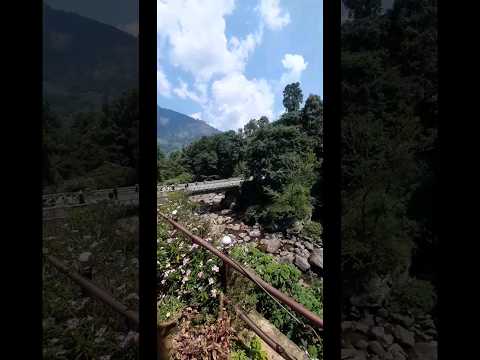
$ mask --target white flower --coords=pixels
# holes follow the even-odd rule
[[[188,276],[186,276],[182,279],[182,283],[184,283],[188,281],[189,280]]]
[[[212,297],[216,298],[217,292],[217,290],[216,289],[212,289],[211,292]]]
[[[189,276],[191,272],[191,271],[189,268],[186,273],[187,276]]]
[[[209,278],[209,285],[213,284],[214,282],[213,278]]]
[[[215,265],[212,267],[212,271],[219,273],[217,272],[219,272],[219,268]]]
[[[175,211],[171,211],[173,212],[170,214],[175,215],[177,214],[177,210],[173,210]]]
[[[202,272],[204,271],[202,271],[198,273],[197,276],[199,278],[203,278],[204,273]]]
[[[207,263],[213,261],[213,259],[209,259],[208,261],[207,259]]]
[[[189,258],[184,258],[183,263],[183,265],[185,265],[189,262]]]
[[[226,235],[221,239],[222,244],[225,245],[230,245],[232,242],[232,240],[230,236]]]
[[[164,278],[161,282],[162,286],[164,284],[166,280]]]
[[[171,313],[170,315],[170,312],[167,312],[166,315],[167,318],[170,317]]]
[[[173,240],[174,239],[170,238],[166,240],[166,241],[169,245]]]
[[[198,248],[200,246],[197,244],[192,244],[191,248],[194,249]]]

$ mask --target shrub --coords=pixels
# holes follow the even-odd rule
[[[430,313],[435,305],[436,297],[433,285],[427,281],[416,279],[411,279],[406,283],[392,292],[392,300],[390,304],[391,310],[395,312],[403,312],[410,311],[415,315]]]
[[[292,297],[297,301],[320,316],[323,316],[323,300],[322,282],[318,280],[309,287],[300,284],[301,272],[294,266],[290,264],[283,264],[279,263],[271,256],[264,253],[250,245],[236,246],[229,252],[234,259],[254,270],[257,275],[267,282],[281,291]],[[257,298],[256,309],[292,340],[299,344],[307,343],[317,348],[318,352],[321,353],[322,346],[321,339],[317,338],[314,333],[307,329],[297,322],[267,294],[255,285],[254,291]]]
[[[159,324],[169,320],[173,319],[181,312],[184,307],[184,304],[180,300],[173,296],[167,296],[160,300],[157,304],[157,321]]]

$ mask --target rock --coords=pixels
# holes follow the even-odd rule
[[[287,254],[279,258],[279,262],[282,263],[287,264],[285,263],[292,264],[295,258],[295,255],[292,253],[287,252]]]
[[[397,340],[403,345],[410,346],[408,347],[413,347],[415,344],[414,336],[413,332],[411,332],[399,325],[396,325],[394,329],[394,335]]]
[[[437,360],[438,354],[438,348],[436,340],[431,342],[421,342],[417,343],[414,347],[411,356],[409,357],[413,359],[424,360]]]
[[[263,245],[266,252],[271,253],[275,253],[280,249],[281,245],[281,241],[278,239],[274,239],[276,238],[272,239],[266,239],[262,240],[261,244]]]
[[[341,359],[344,360],[365,360],[367,357],[365,352],[358,350],[351,348],[353,349],[341,349]]]
[[[298,255],[296,255],[295,258],[295,265],[303,271],[306,271],[310,269],[310,265],[307,259]]]
[[[343,321],[341,324],[341,328],[342,332],[345,332],[349,330],[353,330],[357,327],[355,327],[355,323],[351,321]]]
[[[372,341],[368,343],[368,350],[382,358],[384,357],[385,351],[382,346],[378,341]]]
[[[363,350],[367,349],[368,345],[368,342],[365,340],[363,339],[361,339],[357,341],[354,345],[357,349]]]
[[[229,209],[224,209],[220,211],[221,216],[222,215],[226,215],[231,214],[232,211]]]
[[[83,263],[85,263],[90,262],[90,261],[92,257],[92,253],[90,252],[84,252],[80,254],[78,260]]]
[[[312,265],[318,268],[323,269],[323,250],[319,248],[313,250],[308,260],[310,263]]]
[[[260,237],[261,235],[261,233],[259,229],[255,229],[253,230],[248,233],[250,237]]]
[[[305,248],[310,251],[313,251],[314,249],[314,248],[313,244],[307,241],[305,241],[304,244]]]
[[[391,318],[397,322],[398,322],[403,326],[407,328],[408,328],[413,325],[414,321],[415,320],[411,317],[398,314],[391,314]]]
[[[368,325],[364,323],[358,322],[356,325],[356,330],[364,334],[367,334],[369,329],[369,327]]]
[[[394,359],[401,358],[401,357],[406,358],[406,354],[402,347],[399,344],[395,343],[388,348],[388,352],[393,355]]]
[[[370,334],[377,340],[381,342],[384,345],[388,345],[392,344],[394,339],[392,335],[388,334],[385,333],[385,329],[384,328],[380,326],[375,326],[377,327],[372,327],[370,330]]]
[[[245,242],[247,242],[251,240],[250,236],[246,236],[243,238]]]
[[[240,229],[240,224],[232,224],[234,225],[230,225],[230,228],[235,231],[239,231]]]
[[[239,233],[238,236],[243,239],[244,238],[248,235],[245,233]]]
[[[295,251],[296,254],[307,259],[310,257],[310,252],[308,250],[304,249],[296,248]]]
[[[385,308],[381,308],[377,311],[377,315],[381,317],[386,319],[387,317],[388,319],[388,312]]]
[[[385,333],[384,328],[379,326],[375,326],[370,329],[370,333],[374,338],[378,340],[382,339],[385,335]]]

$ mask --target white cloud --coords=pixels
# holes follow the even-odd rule
[[[260,13],[265,24],[272,30],[278,30],[290,23],[290,16],[289,12],[281,9],[279,0],[260,0],[260,3],[257,9]]]
[[[171,85],[161,67],[157,64],[157,93],[161,95],[166,97],[170,97],[171,95]]]
[[[190,114],[190,118],[191,117],[195,119],[201,120],[202,119],[201,116],[201,112],[195,112],[197,113]]]
[[[233,37],[229,42],[225,34],[226,24],[225,17],[233,12],[235,3],[233,0],[211,0],[207,1],[189,0],[157,0],[157,44],[161,49],[168,43],[170,60],[172,64],[192,74],[198,82],[207,82],[215,75],[222,75],[235,71],[243,71],[246,59],[260,40],[259,36],[251,34],[241,41]]]
[[[286,71],[282,75],[280,81],[280,85],[282,88],[286,85],[290,83],[299,81],[301,77],[302,72],[307,68],[308,64],[304,59],[302,55],[294,54],[290,54],[286,53],[282,60],[282,64]]]
[[[197,86],[197,88],[200,87],[199,91],[195,92],[195,91],[190,90],[188,84],[183,81],[184,80],[179,80],[180,85],[173,90],[174,93],[179,97],[183,99],[187,99],[187,98],[194,101],[198,103],[205,103],[206,101],[206,95],[205,93],[206,89],[204,84]]]
[[[228,75],[212,83],[211,98],[204,109],[202,118],[220,130],[235,129],[242,128],[251,118],[258,118],[264,115],[271,119],[273,114],[274,100],[274,95],[270,86],[264,79],[247,79],[244,74],[237,72]]]

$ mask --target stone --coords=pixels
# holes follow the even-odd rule
[[[364,323],[358,322],[356,325],[356,330],[364,334],[367,334],[369,329],[369,327],[368,325]]]
[[[280,249],[281,245],[281,241],[278,239],[263,239],[261,243],[264,247],[265,251],[269,253],[275,253]]]
[[[248,235],[245,233],[239,233],[238,236],[243,239]]]
[[[368,350],[373,353],[381,357],[382,358],[384,357],[385,351],[382,346],[378,341],[372,341],[368,343]]]
[[[250,236],[246,236],[243,238],[245,242],[247,242],[251,240]]]
[[[405,327],[408,328],[412,326],[414,322],[414,319],[411,317],[399,314],[394,314],[396,313],[392,314],[391,313],[391,318]]]
[[[367,341],[363,339],[359,339],[354,345],[357,349],[363,350],[367,349],[368,345],[368,343]]]
[[[385,332],[384,328],[379,326],[375,326],[370,329],[370,333],[374,338],[378,340],[383,338],[385,336]]]
[[[221,216],[222,215],[226,215],[231,214],[232,211],[229,209],[224,209],[220,211]]]
[[[422,342],[416,343],[413,349],[411,358],[421,360],[419,359],[426,360],[437,360],[438,354],[438,348],[436,340],[431,342]]]
[[[307,241],[305,241],[304,244],[305,248],[310,251],[313,251],[314,249],[314,248],[313,244]]]
[[[279,262],[285,264],[292,264],[295,258],[295,255],[292,253],[287,252],[287,254],[279,258]]]
[[[344,360],[365,360],[367,357],[365,353],[365,352],[351,348],[352,349],[341,349],[341,359]]]
[[[259,229],[254,229],[248,233],[250,237],[260,237],[261,235],[261,233]]]
[[[298,255],[296,255],[295,258],[295,264],[300,270],[305,271],[309,270],[310,269],[310,265],[307,259]]]
[[[413,347],[415,344],[414,336],[413,332],[411,332],[407,330],[403,327],[399,325],[396,325],[394,329],[394,335],[397,340],[403,345],[410,346],[408,347]]]
[[[92,253],[90,252],[84,252],[80,254],[78,260],[83,263],[85,263],[90,262],[90,261],[92,257]]]
[[[304,249],[296,248],[295,251],[296,254],[307,259],[310,257],[310,252],[308,250]]]
[[[323,250],[319,248],[312,250],[312,252],[308,260],[310,264],[318,268],[323,269]]]

